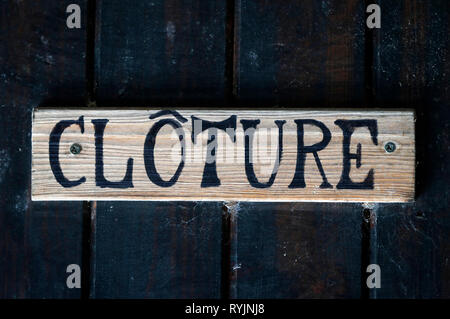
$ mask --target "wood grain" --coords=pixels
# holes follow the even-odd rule
[[[279,134],[274,120],[286,121],[282,133],[282,157],[273,186],[262,188],[250,184],[246,175],[244,131],[242,125],[237,125],[235,143],[229,142],[227,134],[220,132],[217,136],[217,173],[221,186],[209,187],[203,185],[206,149],[208,137],[207,131],[200,133],[197,142],[190,138],[192,130],[201,132],[201,127],[193,128],[191,120],[182,124],[185,147],[184,167],[177,182],[168,187],[162,187],[149,178],[144,153],[147,133],[163,119],[174,118],[170,115],[154,119],[148,119],[161,110],[122,109],[60,109],[41,109],[34,112],[33,135],[33,200],[54,199],[68,199],[191,200],[322,201],[397,202],[412,201],[414,194],[414,113],[410,111],[368,111],[258,110],[183,110],[178,113],[186,119],[196,117],[205,121],[219,122],[237,115],[237,122],[257,119],[261,122],[255,134],[253,151],[254,171],[257,178],[265,183],[272,173],[277,154]],[[325,148],[317,152],[326,177],[322,177],[312,153],[306,155],[304,179],[307,187],[292,187],[297,168],[298,125],[294,121],[300,119],[316,120],[324,124],[331,131],[331,140]],[[351,120],[376,119],[378,133],[376,146],[367,127],[356,128],[349,146],[352,154],[357,152],[357,144],[361,144],[361,167],[351,164],[350,176],[353,182],[363,182],[373,168],[374,180],[371,190],[350,186],[337,186],[343,176],[343,131],[334,121],[339,120]],[[171,128],[164,127],[156,136],[154,155],[156,170],[164,181],[170,181],[181,161],[179,137]],[[60,152],[60,163],[66,178],[76,180],[84,176],[87,182],[74,187],[64,187],[56,180],[49,161],[49,136],[56,124],[64,120],[74,120],[84,117],[84,134],[74,125],[61,135]],[[124,178],[127,160],[133,159],[132,187],[116,188],[99,184],[96,174],[96,148],[92,121],[96,119],[108,119],[103,140],[105,178],[117,182]],[[306,124],[304,128],[304,146],[317,145],[323,138],[323,134],[316,125]],[[81,144],[83,151],[75,156],[68,151],[73,143]],[[389,155],[383,147],[389,141],[396,143],[397,149]],[[326,179],[331,186],[323,188]]]

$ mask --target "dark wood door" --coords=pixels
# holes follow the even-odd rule
[[[0,0],[0,298],[403,298],[450,298],[450,255],[449,164],[449,3],[445,0],[310,1],[214,0],[96,1],[92,0],[30,1]],[[35,106],[133,106],[208,107],[241,106],[245,107],[380,108],[414,107],[417,113],[417,199],[411,204],[274,203],[136,202],[36,202],[30,201],[31,113]],[[382,11],[381,29],[366,28],[366,6],[371,3],[379,4]],[[82,269],[82,289],[68,289],[66,266],[77,263]],[[378,264],[381,268],[381,289],[368,289],[366,283],[368,264]],[[68,29],[66,7],[75,2],[81,7],[81,28]]]

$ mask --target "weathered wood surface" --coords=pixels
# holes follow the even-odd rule
[[[59,103],[64,105],[83,104],[85,97],[85,21],[83,15],[83,28],[70,30],[66,26],[66,7],[73,1],[13,1],[1,0],[0,6],[0,186],[0,298],[80,298],[80,289],[68,289],[66,285],[66,268],[68,264],[82,264],[81,242],[82,232],[82,203],[64,202],[31,202],[31,110],[38,105],[54,105]],[[86,10],[86,1],[77,1],[82,10]]]
[[[382,10],[382,29],[378,31],[374,49],[376,103],[378,107],[413,107],[418,111],[417,198],[414,204],[383,204],[364,209],[371,212],[371,257],[366,260],[363,208],[360,204],[304,203],[291,204],[239,203],[237,217],[231,225],[230,297],[247,297],[365,297],[366,263],[379,263],[382,270],[382,288],[372,291],[372,297],[450,297],[449,253],[448,138],[448,39],[449,3],[445,0],[379,0]],[[65,24],[65,8],[71,1],[1,1],[0,6],[0,90],[0,153],[0,297],[78,297],[80,292],[65,287],[65,267],[69,262],[81,263],[81,203],[30,202],[30,151],[31,108],[40,105],[82,105],[84,98],[85,14],[81,30],[69,32],[58,27]],[[371,54],[365,57],[365,1],[278,1],[236,0],[235,89],[238,104],[242,106],[318,106],[335,107],[364,106],[366,82],[370,78]],[[125,106],[226,106],[225,73],[225,4],[234,1],[156,1],[150,2],[96,1],[98,5],[96,47],[96,73],[98,105]],[[218,296],[221,267],[217,266],[221,248],[217,237],[207,239],[215,243],[206,257],[193,249],[184,256],[181,239],[171,240],[175,248],[167,253],[171,271],[163,273],[154,272],[159,262],[146,259],[147,250],[162,260],[164,255],[144,233],[128,232],[123,242],[115,244],[120,253],[116,254],[110,242],[123,227],[116,223],[126,214],[127,224],[144,229],[155,221],[156,231],[150,234],[163,238],[171,224],[152,219],[158,205],[173,213],[180,204],[183,210],[175,226],[201,211],[195,222],[208,225],[208,218],[222,213],[215,203],[190,204],[138,203],[99,203],[93,238],[97,238],[98,248],[92,247],[93,265],[92,296],[108,297],[147,296]],[[213,260],[214,269],[203,278],[190,270],[206,261]],[[197,226],[183,229],[182,238],[201,232]],[[135,212],[146,222],[138,225],[128,218]],[[132,280],[149,276],[145,287]],[[122,273],[109,264],[112,259],[124,268]],[[216,231],[221,221],[213,220],[209,228]],[[226,279],[222,284],[222,297],[229,284]],[[85,1],[76,1],[86,13]],[[110,291],[113,286],[121,287],[118,291]],[[177,267],[184,267],[182,277]]]
[[[103,199],[116,200],[221,200],[262,201],[316,201],[397,202],[412,201],[414,197],[414,174],[415,160],[414,137],[414,111],[371,111],[257,110],[176,110],[174,114],[166,114],[158,109],[148,110],[116,109],[44,109],[36,110],[33,116],[33,129],[32,196],[34,200],[68,200],[72,199],[95,200]],[[68,120],[73,124],[65,130],[54,133],[57,127]],[[76,143],[83,148],[79,154],[71,154],[70,146]],[[386,152],[385,145],[393,141],[397,147],[393,153]],[[216,133],[206,125],[215,125]],[[61,140],[55,142],[55,135]]]
[[[375,32],[375,83],[376,105],[386,107],[415,107],[417,114],[417,197],[415,203],[398,205],[389,204],[377,205],[373,208],[372,219],[372,235],[371,262],[379,264],[381,268],[381,289],[372,292],[372,297],[383,298],[450,298],[450,265],[448,260],[450,252],[450,196],[448,184],[450,180],[449,154],[450,146],[449,132],[450,70],[449,38],[450,28],[450,6],[448,1],[383,0],[378,2],[382,8],[382,28]]]
[[[113,0],[111,1],[97,1],[96,74],[96,84],[97,104],[117,106],[117,102],[127,106],[137,105],[190,106],[214,104],[223,104],[226,92],[225,87],[225,31],[226,1],[178,0],[154,1],[150,2],[137,0],[127,1]]]
[[[256,105],[272,107],[276,106],[311,107],[346,107],[363,105],[365,88],[364,53],[365,11],[364,1],[355,0],[343,1],[317,1],[313,0],[277,1],[237,0],[235,18],[236,23],[234,88],[240,105],[252,106]]]
[[[361,206],[345,203],[336,205],[334,210],[331,204],[319,203],[246,203],[242,202],[229,210],[232,223],[236,229],[232,229],[231,260],[231,268],[233,275],[230,288],[230,296],[234,298],[356,298],[361,294],[360,275],[361,249],[360,214]]]
[[[365,10],[364,1],[273,1],[237,0],[236,5],[236,31],[235,90],[239,105],[290,106],[305,106],[348,107],[352,105],[364,105],[365,76],[364,71],[364,56]],[[232,254],[230,269],[231,287],[230,296],[240,298],[297,298],[303,296],[314,298],[358,298],[365,295],[362,274],[367,262],[362,253],[363,235],[361,231],[363,207],[359,204],[304,204],[275,204],[254,206],[262,210],[255,226],[255,220],[249,217],[256,213],[251,204],[241,205],[237,213],[244,217],[235,219],[231,226]],[[323,225],[338,225],[333,230],[342,229],[342,237],[336,234],[335,242],[328,226]],[[335,255],[336,250],[353,258],[341,258]],[[261,255],[255,254],[255,247],[259,248]],[[273,225],[275,219],[283,221]],[[254,238],[261,238],[265,241],[259,240],[255,243]],[[278,279],[288,287],[277,283]],[[292,232],[286,231],[289,226]]]
[[[220,253],[221,239],[221,211],[219,203],[208,203],[182,202],[175,205],[169,202],[159,203],[142,202],[138,203],[122,202],[99,202],[97,207],[96,230],[93,239],[95,250],[92,273],[92,296],[98,298],[220,298],[220,270],[221,264]]]
[[[165,1],[109,1],[97,1],[96,56],[96,87],[97,105],[123,106],[144,105],[180,106],[217,105],[224,104],[225,90],[225,29],[226,1],[175,0]],[[105,202],[98,205],[95,222],[94,236],[96,243],[92,248],[92,262],[96,265],[106,265],[117,256],[114,247],[109,245],[123,225],[114,221],[124,215],[124,206],[131,215],[141,216],[143,229],[153,228],[151,234],[130,230],[119,247],[126,247],[133,260],[122,260],[121,268],[111,272],[109,267],[97,267],[92,270],[91,293],[92,297],[177,297],[191,298],[202,297],[220,297],[221,287],[221,208],[215,203],[128,203],[120,205],[116,202]],[[145,290],[141,290],[139,284],[131,282],[132,273],[135,279],[147,283]],[[150,234],[154,238],[163,238],[171,243],[170,247],[158,241],[149,238]],[[197,244],[204,248],[208,240],[207,254],[197,250]],[[126,216],[130,226],[137,226],[130,216]],[[185,225],[181,221],[188,221],[190,216],[195,217],[194,221]],[[122,287],[117,291],[106,289],[115,285]],[[94,278],[104,278],[102,283]],[[149,251],[151,259],[145,256]]]

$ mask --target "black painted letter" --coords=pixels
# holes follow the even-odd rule
[[[261,120],[240,120],[241,124],[243,125],[243,129],[245,134],[245,169],[248,180],[252,187],[259,188],[267,188],[271,186],[275,180],[282,157],[283,141],[283,125],[287,122],[278,120],[275,123],[279,129],[278,148],[277,156],[273,170],[270,178],[267,183],[260,183],[256,177],[254,171],[252,156],[253,152],[253,140],[254,132]]]
[[[317,152],[324,149],[329,143],[331,139],[331,133],[329,129],[321,122],[316,120],[311,119],[307,119],[303,120],[294,120],[297,125],[297,137],[298,141],[297,146],[297,161],[295,173],[294,178],[288,188],[302,188],[306,187],[304,176],[304,171],[306,156],[307,153],[313,153],[317,165],[323,180],[322,184],[320,186],[321,189],[332,188],[332,186],[327,180],[326,176],[319,158]],[[304,124],[309,125],[313,125],[321,129],[323,136],[322,141],[313,145],[309,146],[304,146]]]
[[[355,128],[362,127],[368,127],[372,140],[375,145],[378,145],[377,137],[378,133],[377,122],[376,120],[336,120],[335,124],[341,128],[343,132],[343,169],[340,181],[335,188],[340,189],[374,189],[374,169],[370,170],[366,178],[363,182],[354,182],[350,179],[351,159],[355,159],[357,168],[361,167],[361,144],[358,142],[357,149],[357,153],[355,154],[350,152],[351,135],[353,134]]]
[[[83,177],[76,181],[71,181],[66,178],[63,173],[60,165],[59,158],[59,148],[61,136],[65,129],[70,126],[74,124],[79,125],[82,135],[84,132],[84,121],[83,116],[80,116],[78,120],[65,120],[58,122],[52,130],[50,135],[49,144],[49,156],[50,166],[55,177],[59,184],[65,188],[75,187],[85,182],[87,178]]]
[[[216,154],[217,142],[216,138],[218,129],[225,131],[234,143],[236,140],[235,134],[236,126],[236,115],[232,115],[226,120],[219,122],[212,122],[200,119],[194,116],[191,116],[192,122],[192,133],[191,137],[193,143],[196,143],[196,136],[202,132],[208,129],[207,156],[202,179],[201,187],[216,187],[220,185],[220,181],[217,175],[216,166]],[[201,129],[197,129],[199,124]],[[231,128],[233,132],[229,132]]]
[[[179,134],[179,138],[181,145],[181,152],[182,158],[180,163],[175,173],[169,181],[164,181],[160,176],[156,169],[155,165],[154,156],[154,149],[156,141],[156,137],[160,129],[165,125],[169,125],[179,132],[182,129],[180,124],[174,120],[168,119],[163,119],[154,124],[147,135],[144,146],[144,161],[147,175],[152,182],[157,185],[163,187],[170,187],[176,183],[181,173],[184,166],[185,156],[185,144],[184,133]]]
[[[132,158],[129,158],[127,162],[127,167],[125,176],[122,181],[114,182],[108,181],[104,176],[103,149],[103,137],[105,128],[109,120],[105,119],[100,119],[96,120],[92,120],[95,130],[95,147],[96,153],[95,172],[96,186],[103,188],[132,188],[133,186],[132,182],[133,160]]]

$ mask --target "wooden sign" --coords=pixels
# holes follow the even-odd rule
[[[404,202],[414,200],[415,171],[414,112],[410,110],[390,111],[346,110],[294,110],[290,109],[260,110],[255,109],[241,110],[188,109],[178,110],[144,109],[39,109],[34,112],[32,139],[32,200],[172,200],[305,201]]]

